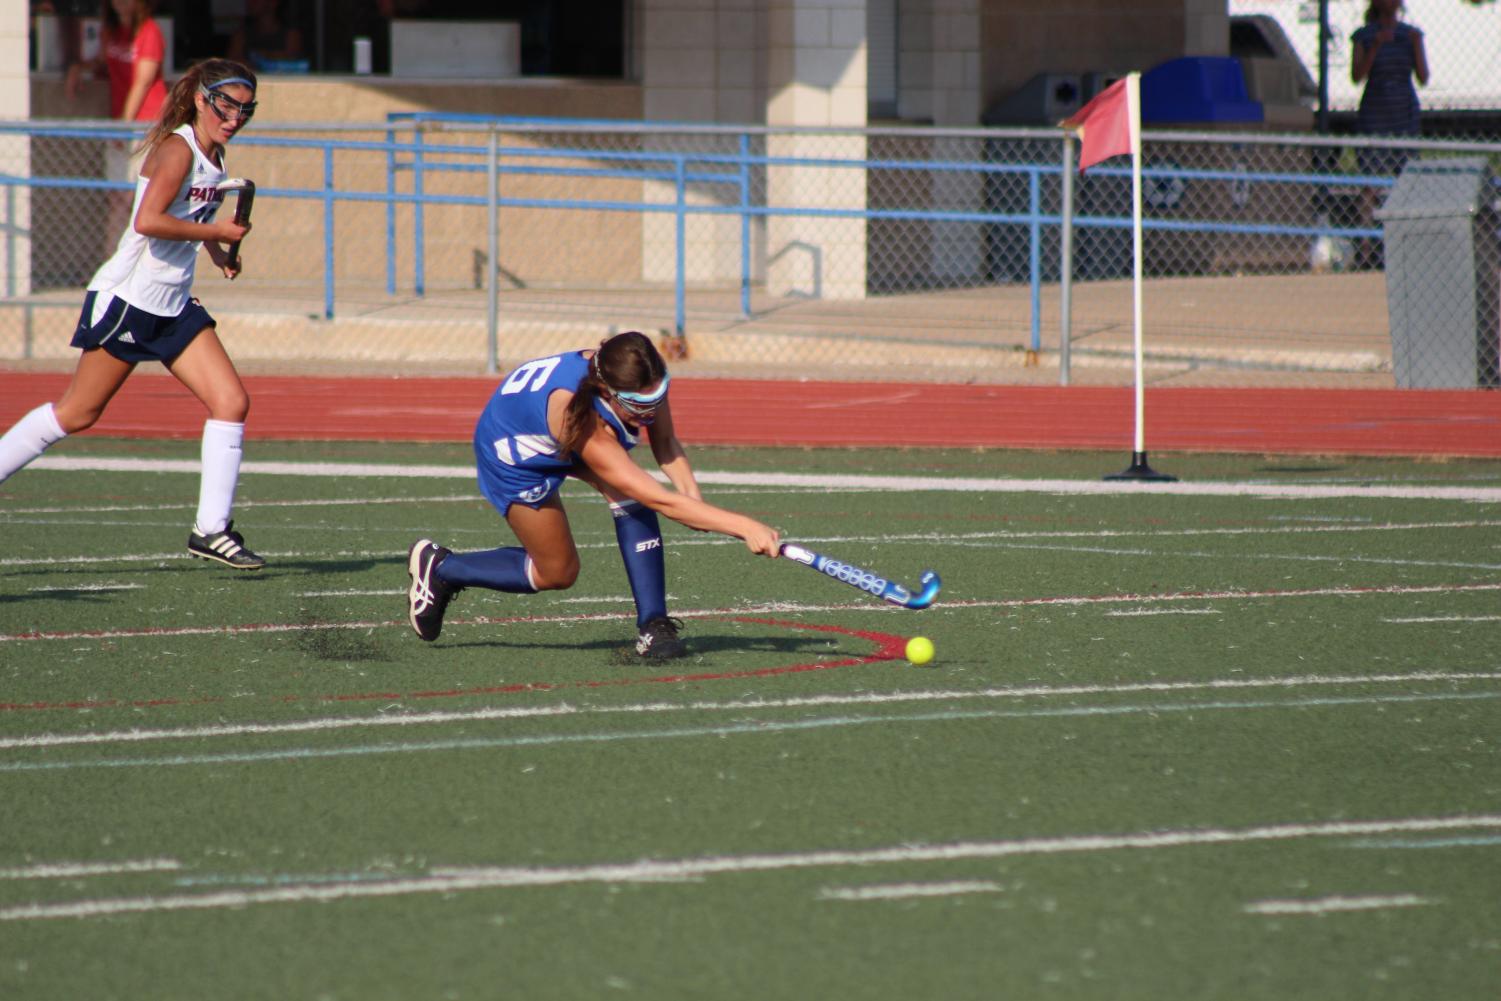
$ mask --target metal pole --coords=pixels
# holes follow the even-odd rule
[[[487,207],[488,241],[486,278],[487,312],[487,342],[488,346],[486,372],[494,376],[498,371],[498,147],[497,128],[492,124],[489,136],[488,177],[488,203]]]
[[[685,334],[685,299],[686,189],[686,159],[681,153],[675,160],[676,186],[675,239],[675,335],[681,339]]]
[[[1041,282],[1041,199],[1040,195],[1041,169],[1031,169],[1029,173],[1029,270],[1030,332],[1027,365],[1037,365],[1040,348]]]
[[[1070,384],[1071,344],[1071,307],[1073,248],[1074,178],[1072,136],[1066,130],[1062,136],[1060,234],[1061,238],[1060,267],[1060,345],[1059,349],[1060,385],[1065,386]]]
[[[743,319],[749,319],[751,314],[750,288],[751,284],[750,235],[750,165],[749,160],[750,152],[749,135],[742,133],[739,139],[739,148],[741,160],[739,173],[741,205],[742,211],[740,220],[741,258],[741,314]]]
[[[1328,53],[1330,37],[1329,28],[1329,0],[1319,0],[1318,5],[1319,26],[1318,37],[1319,52],[1318,57],[1318,97],[1317,128],[1318,134],[1327,134],[1329,130],[1329,95],[1328,78],[1329,64]]]
[[[334,315],[335,287],[335,197],[334,147],[331,142],[324,146],[324,181],[325,279],[324,314],[326,319],[332,319]]]
[[[413,128],[413,144],[418,147],[414,152],[413,160],[414,224],[414,291],[416,296],[421,297],[425,296],[425,215],[423,199],[424,192],[423,155],[420,147],[423,141],[423,132],[420,121]]]
[[[387,161],[386,187],[388,198],[385,205],[386,217],[386,291],[388,295],[394,295],[396,288],[396,202],[394,197],[396,190],[397,159],[395,151],[392,147],[396,140],[395,132],[387,129],[386,139],[388,146]]]

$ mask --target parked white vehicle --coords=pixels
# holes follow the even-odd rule
[[[1491,0],[1406,0],[1403,18],[1423,30],[1431,75],[1429,83],[1418,90],[1422,106],[1429,110],[1501,110],[1501,4]],[[1229,0],[1230,17],[1265,17],[1279,27],[1313,81],[1318,79],[1319,0]],[[1327,0],[1329,25],[1328,79],[1329,109],[1336,111],[1353,111],[1358,107],[1362,87],[1350,80],[1351,36],[1363,23],[1368,0]]]

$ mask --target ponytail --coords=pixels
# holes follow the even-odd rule
[[[581,380],[565,411],[562,433],[558,441],[558,453],[561,458],[579,450],[592,429],[591,419],[594,414],[594,402],[599,396],[599,388],[595,380],[595,365],[591,362],[590,371]]]
[[[172,87],[163,103],[159,118],[147,134],[137,151],[152,151],[183,125],[194,121],[198,113],[195,99],[200,87],[211,90],[225,82],[232,80],[239,82],[248,81],[252,92],[257,88],[256,76],[249,68],[238,62],[225,59],[208,59],[193,65]]]

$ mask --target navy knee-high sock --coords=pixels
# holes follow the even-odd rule
[[[665,564],[658,518],[654,511],[633,500],[611,505],[618,542],[637,609],[638,629],[651,619],[666,616]]]
[[[462,587],[474,586],[511,593],[533,593],[538,589],[532,584],[528,571],[528,559],[524,548],[512,547],[470,553],[451,553],[437,567],[436,574],[448,583]]]

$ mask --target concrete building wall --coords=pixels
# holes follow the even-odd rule
[[[977,125],[987,105],[1013,92],[1037,73],[1141,70],[1182,54],[1224,54],[1229,42],[1224,0],[904,0],[867,7],[866,0],[634,0],[628,20],[634,81],[423,81],[338,77],[267,77],[262,81],[260,121],[381,120],[388,111],[440,110],[453,112],[807,127],[866,125],[870,17],[896,17],[896,117],[905,122],[964,127]],[[865,295],[866,223],[854,220],[772,218],[755,223],[753,276],[773,292],[843,297]],[[0,4],[0,69],[0,117],[98,117],[105,107],[105,84],[95,81],[75,103],[62,100],[59,74],[27,74],[28,23],[23,4]],[[574,270],[598,281],[670,281],[675,269],[677,232],[670,213],[612,218],[609,261],[586,267],[585,257],[559,256]],[[861,209],[872,202],[863,172],[855,168],[772,168],[760,180],[774,204]],[[686,235],[691,281],[722,282],[740,275],[740,221],[730,215],[691,218]],[[978,267],[984,249],[972,224],[939,224],[931,232],[931,269],[958,278]],[[862,160],[868,151],[864,138],[785,134],[768,144],[767,153]],[[30,205],[25,191],[5,202],[7,276],[27,275],[21,256],[29,253]],[[931,205],[963,209],[983,197],[974,180],[926,179]],[[432,230],[454,241],[454,268],[487,241],[467,217],[454,213],[451,228]],[[628,182],[622,196],[662,204],[678,197],[670,181]],[[740,194],[729,184],[690,185],[685,197],[691,204],[728,204]],[[21,139],[0,150],[7,170],[29,172],[31,147]],[[240,169],[287,173],[274,156],[237,150]],[[975,159],[984,152],[965,140],[939,140],[934,156]],[[586,213],[579,213],[577,234],[553,234],[564,243],[598,247]]]
[[[0,119],[25,119],[30,117],[30,94],[28,66],[28,19],[26,5],[17,2],[0,4]],[[0,189],[0,275],[4,276],[0,297],[26,296],[30,292],[31,216],[30,192],[24,188],[8,186]],[[23,137],[0,137],[0,171],[22,177],[30,175],[30,141]]]
[[[984,0],[981,33],[984,55],[980,92],[981,107],[1010,95],[1039,72],[1074,73],[1144,71],[1164,61],[1185,55],[1223,55],[1228,53],[1228,15],[1225,0],[1138,0],[1129,4],[1115,0]]]

